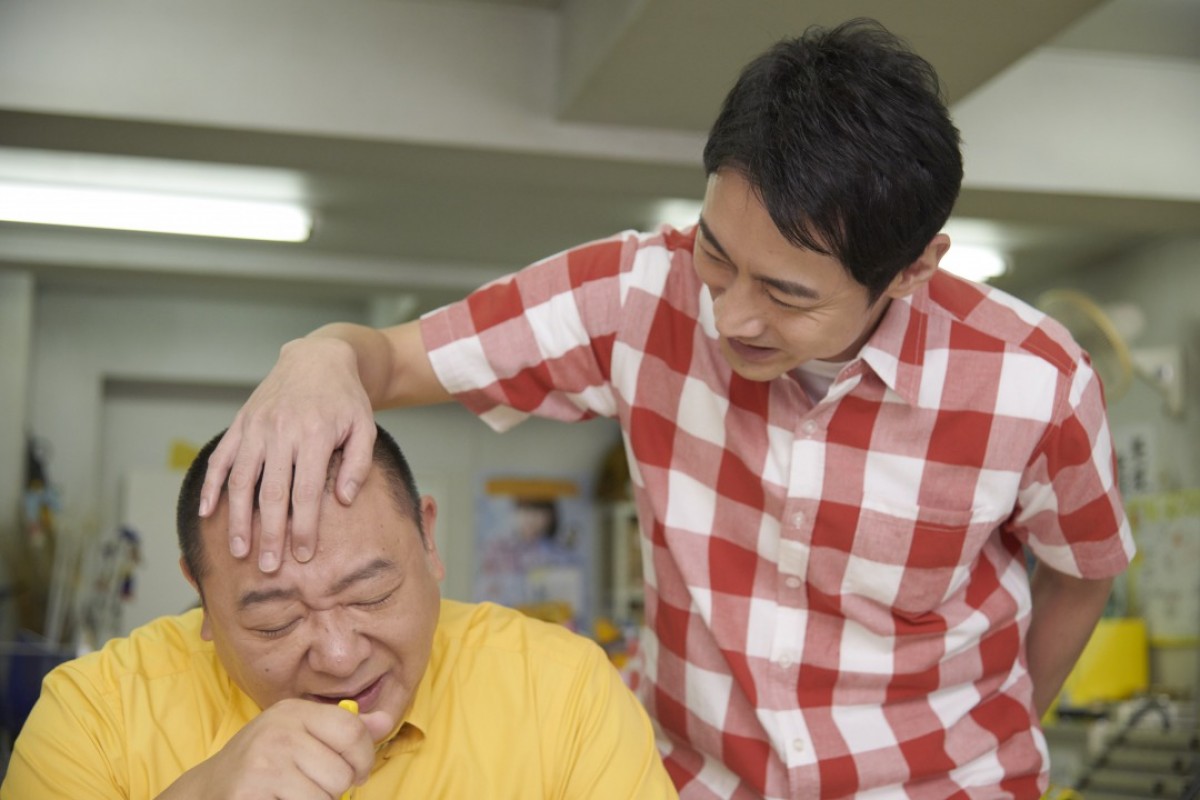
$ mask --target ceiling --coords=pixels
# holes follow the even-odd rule
[[[664,218],[667,199],[699,199],[705,185],[699,158],[706,128],[741,65],[782,35],[860,15],[877,17],[937,67],[963,135],[967,174],[956,218],[971,223],[951,235],[989,241],[1008,250],[1014,271],[1003,283],[1014,289],[1124,253],[1158,237],[1200,233],[1200,0],[1010,0],[1003,2],[852,0],[274,0],[135,0],[113,5],[81,0],[5,0],[0,5],[0,174],[65,158],[72,175],[103,168],[111,179],[136,185],[163,181],[163,159],[181,183],[214,180],[187,167],[219,164],[225,194],[303,199],[318,215],[313,238],[302,245],[249,244],[0,224],[0,267],[32,270],[42,286],[101,291],[185,290],[330,297],[415,298],[418,311],[446,301],[496,275],[577,242],[629,228],[649,228]],[[388,299],[376,307],[415,307]]]

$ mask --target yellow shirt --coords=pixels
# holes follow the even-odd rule
[[[657,753],[650,720],[596,645],[565,630],[490,604],[470,605],[443,600],[430,663],[405,721],[387,743],[380,746],[371,777],[355,791],[355,800],[414,798],[672,798],[677,796]],[[230,679],[209,643],[200,638],[201,611],[195,610],[176,617],[164,617],[107,644],[102,650],[58,667],[45,680],[42,692],[15,745],[0,800],[65,800],[156,797],[186,770],[213,755],[260,710]]]

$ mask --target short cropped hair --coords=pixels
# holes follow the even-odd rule
[[[948,115],[935,69],[877,22],[859,18],[828,29],[813,26],[800,37],[782,40],[745,67],[712,126],[704,151],[704,166],[709,176],[724,168],[736,170],[752,185],[781,234],[794,245],[836,258],[875,301],[898,274],[917,259],[946,222],[958,196],[963,172],[959,133]]]
[[[210,457],[225,433],[223,430],[203,446],[185,474],[176,509],[177,536],[182,556],[190,573],[199,584],[206,571],[200,526],[199,507],[200,495]],[[376,424],[376,436],[372,456],[374,465],[382,474],[397,510],[414,521],[423,542],[426,538],[420,511],[420,496],[410,467],[395,439],[383,428]],[[328,467],[325,490],[326,494],[332,494],[335,477],[342,461],[342,450],[333,453]],[[257,486],[254,496],[254,510],[259,509]],[[222,492],[227,490],[227,485],[222,487]]]

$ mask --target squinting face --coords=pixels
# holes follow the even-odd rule
[[[422,542],[415,521],[398,511],[378,471],[374,468],[352,505],[326,501],[321,506],[317,552],[308,563],[297,563],[286,549],[282,566],[274,575],[261,573],[254,558],[235,559],[224,545],[228,508],[223,500],[215,514],[201,523],[207,569],[202,585],[205,606],[204,637],[213,641],[218,655],[236,683],[263,709],[288,697],[332,703],[347,697],[357,700],[362,711],[386,710],[398,721],[406,713],[428,663],[439,612],[440,594],[438,583],[445,573],[434,544],[435,505],[430,497],[423,498],[421,507],[428,546]]]
[[[748,181],[739,172],[722,169],[709,178],[694,250],[694,269],[711,294],[722,353],[739,375],[751,380],[768,382],[813,359],[837,361],[851,359],[870,336],[895,292],[889,292],[871,304],[865,287],[855,281],[837,259],[795,246],[782,235]]]

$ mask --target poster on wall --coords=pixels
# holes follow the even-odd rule
[[[1160,462],[1157,451],[1154,426],[1147,423],[1131,423],[1115,427],[1112,432],[1114,449],[1117,462],[1117,476],[1122,497],[1128,499],[1157,492],[1159,488],[1156,474],[1155,465]]]
[[[1200,643],[1200,539],[1200,489],[1138,497],[1125,504],[1139,552],[1130,571],[1137,611],[1145,620],[1151,644],[1157,646],[1189,646]]]
[[[473,592],[475,601],[491,601],[519,609],[532,616],[580,629],[590,617],[590,583],[594,509],[582,478],[494,475],[480,479],[476,506],[476,568]]]

